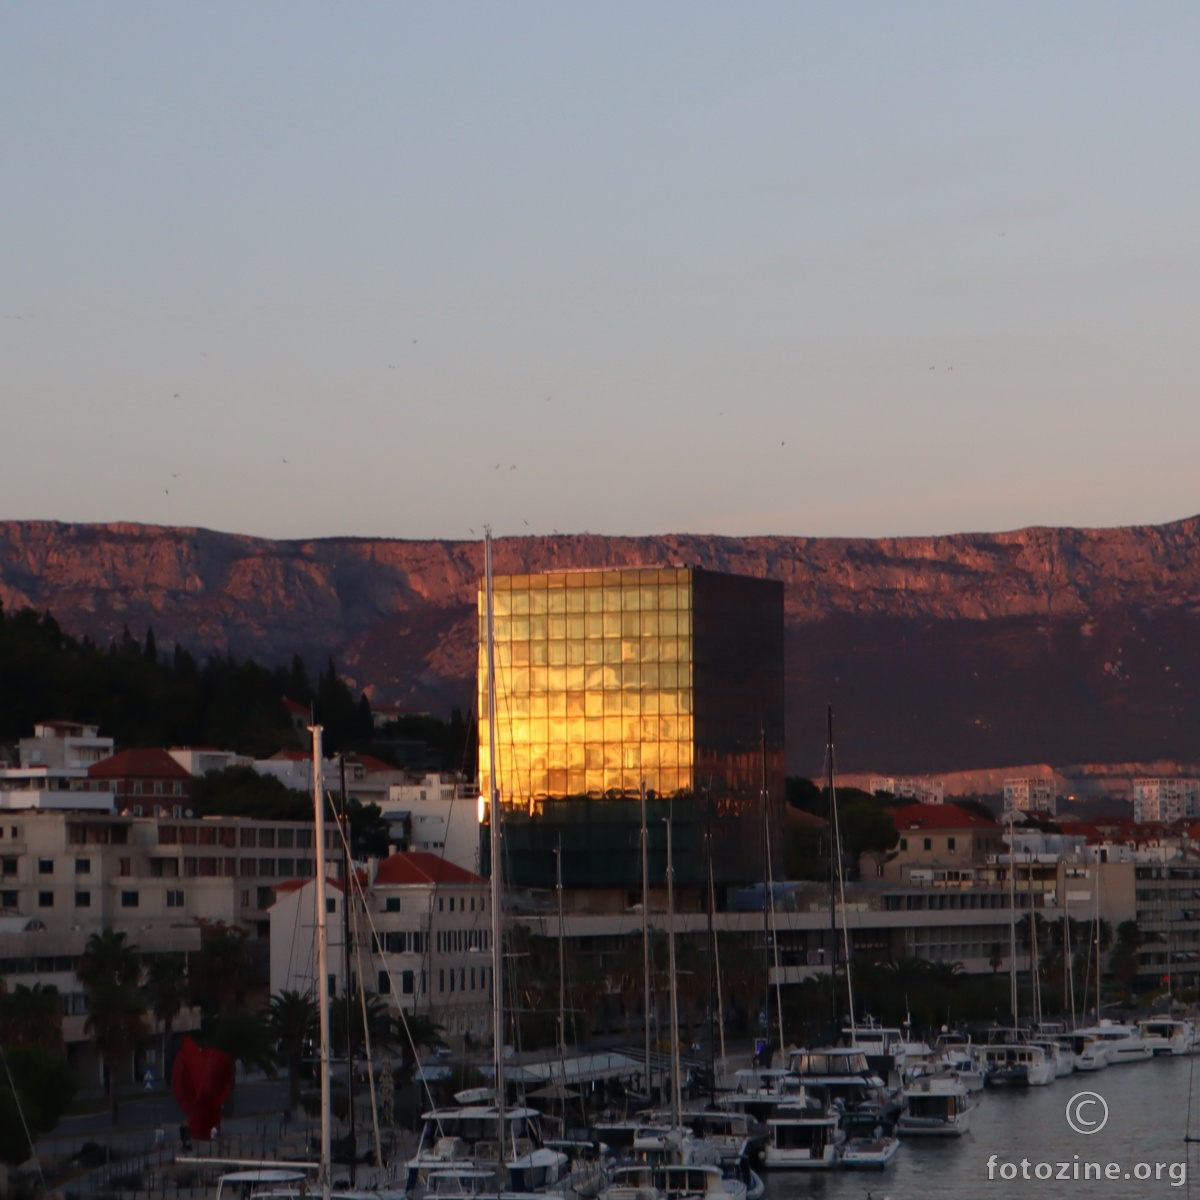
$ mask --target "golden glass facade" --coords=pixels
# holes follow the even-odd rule
[[[496,677],[496,777],[505,814],[505,837],[514,883],[546,883],[556,846],[562,845],[564,875],[578,884],[628,883],[637,872],[637,797],[643,784],[653,804],[652,856],[661,857],[662,821],[669,803],[677,838],[695,873],[697,847],[706,829],[723,842],[717,874],[748,881],[762,876],[761,817],[765,796],[778,807],[783,801],[783,585],[689,568],[628,568],[495,577],[493,586]],[[480,587],[479,734],[481,795],[491,795],[485,600]]]
[[[692,686],[692,579],[688,570],[628,569],[617,571],[495,577],[494,584],[494,628],[497,681],[497,772],[503,803],[534,806],[547,798],[574,796],[604,797],[637,796],[642,783],[658,797],[692,790],[694,784]],[[482,794],[491,795],[491,765],[488,757],[486,621],[482,591],[480,598],[480,766]]]

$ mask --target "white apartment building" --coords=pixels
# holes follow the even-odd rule
[[[944,783],[940,780],[924,777],[872,777],[870,781],[870,789],[872,793],[881,792],[889,793],[898,800],[904,799],[927,804],[944,804]]]
[[[0,811],[89,809],[103,812],[113,810],[113,799],[107,788],[89,786],[89,768],[114,754],[113,739],[98,736],[98,727],[75,722],[55,721],[36,724],[33,737],[21,739],[18,744],[19,765],[0,768]]]
[[[238,766],[254,766],[254,761],[251,757],[209,747],[175,747],[168,751],[169,756],[193,777],[201,777],[211,772],[217,772]]]
[[[351,903],[352,973],[368,991],[391,996],[407,1011],[428,1015],[452,1036],[491,1037],[491,960],[489,883],[431,854],[400,852],[372,865],[364,879],[364,894]],[[316,882],[306,881],[279,888],[270,915],[272,993],[282,990],[312,991],[316,984]],[[345,976],[342,881],[330,878],[326,885],[329,978],[326,983],[331,995],[343,994]]]
[[[381,806],[384,817],[395,827],[394,843],[407,845],[408,849],[432,854],[468,872],[477,873],[480,865],[480,819],[478,787],[452,774],[431,774],[418,779],[390,785],[386,802]]]
[[[1167,823],[1200,817],[1200,780],[1181,778],[1138,778],[1133,781],[1134,820],[1138,822],[1150,821]]]
[[[1031,777],[1027,778],[1013,778],[1004,780],[1004,807],[1006,811],[1014,810],[1025,812],[1033,811],[1046,813],[1052,816],[1056,814],[1057,800],[1057,785],[1054,777]]]

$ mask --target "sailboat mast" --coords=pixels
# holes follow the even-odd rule
[[[562,852],[561,836],[555,853],[556,863],[556,891],[558,926],[559,1013],[558,1018],[560,1065],[565,1056],[566,1033],[565,1028],[565,956],[564,943],[565,939],[563,907]],[[565,1066],[563,1077],[565,1083]]]
[[[844,866],[835,785],[832,708],[830,704],[827,716],[829,747],[829,796],[832,843],[835,851],[834,860],[836,864],[841,916],[843,947],[846,966],[847,999],[851,1044],[856,1044],[857,1040],[851,960],[851,945],[848,927],[848,919],[845,890]]]
[[[1031,855],[1028,864],[1028,881],[1030,901],[1031,973],[1032,1003],[1032,1012],[1035,1028],[1040,1027],[1041,1021],[1040,966],[1037,939],[1037,912],[1035,904],[1035,893],[1033,887],[1033,859]]]
[[[322,1200],[329,1200],[331,1184],[331,1098],[330,1075],[330,1022],[328,980],[328,943],[324,830],[322,756],[322,726],[314,724],[308,728],[312,737],[313,798],[315,822],[314,836],[315,862],[315,907],[317,942],[317,990],[319,1025],[319,1058],[321,1111],[319,1177]]]
[[[353,945],[351,923],[353,896],[351,885],[350,833],[347,808],[346,769],[345,754],[339,756],[340,783],[340,815],[343,855],[342,871],[343,897],[343,941],[344,979],[346,990],[347,1089],[348,1097],[348,1135],[354,1151],[350,1156],[349,1177],[351,1188],[356,1184],[357,1134],[356,1127],[353,1065],[355,1049],[354,981],[352,967]]]
[[[497,690],[496,685],[494,633],[494,604],[491,536],[490,527],[485,532],[486,644],[488,684],[488,723],[490,788],[489,817],[490,892],[491,906],[493,1033],[500,1169],[502,1173],[505,1153],[504,1009],[503,1004],[503,947],[500,815],[500,791],[498,780],[496,745]]]
[[[781,1067],[785,1054],[784,1020],[782,1007],[781,978],[775,905],[770,820],[769,796],[766,784],[766,753],[765,730],[760,730],[760,762],[761,778],[760,782],[764,820],[764,848],[767,868],[766,883],[768,898],[768,911],[775,983],[776,1014]]]
[[[667,897],[670,1007],[671,1024],[672,1102],[672,1127],[678,1127],[681,1119],[682,1105],[680,1058],[679,1051],[679,1030],[675,949],[674,908],[674,877],[672,847],[672,812],[666,820],[667,842],[667,867],[666,871]]]
[[[716,1004],[721,1068],[723,1073],[726,1068],[726,1054],[721,973],[719,953],[719,939],[713,924],[713,871],[711,838],[710,836],[708,867],[710,902],[710,912],[709,917],[711,944],[716,977]]]
[[[826,786],[829,806],[828,829],[830,844],[829,912],[831,955],[830,987],[831,995],[831,1013],[835,1038],[840,1025],[836,987],[838,960],[838,946],[835,899],[837,870],[837,857],[839,850],[835,834],[835,821],[833,809],[834,795],[833,730],[832,703],[827,703]]]
[[[642,916],[644,995],[643,1004],[644,1046],[647,1098],[652,1095],[652,1082],[650,1053],[651,1041],[650,1011],[652,994],[651,989],[650,954],[648,912],[649,908],[648,867],[648,830],[645,780],[642,780],[639,788],[641,825],[640,832],[642,880]]]
[[[1015,889],[1016,853],[1013,809],[1009,809],[1009,845],[1010,849],[1008,878],[1009,884],[1010,930],[1010,1004],[1014,1029],[1018,1022],[1018,999],[1017,986]]]

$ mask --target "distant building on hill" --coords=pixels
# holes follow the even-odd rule
[[[1138,778],[1133,781],[1134,821],[1171,823],[1176,821],[1200,817],[1200,780],[1183,778]]]
[[[1054,777],[1030,777],[1026,778],[1012,778],[1004,780],[1004,807],[1006,811],[1039,812],[1054,816],[1057,810],[1057,785]]]
[[[905,799],[927,804],[944,804],[944,783],[940,780],[924,777],[883,777],[875,776],[870,779],[870,789],[872,793],[881,792],[890,794],[897,799]]]

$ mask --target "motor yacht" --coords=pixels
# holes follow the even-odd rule
[[[1047,1055],[1045,1048],[1039,1045],[1019,1044],[993,1044],[981,1048],[981,1056],[985,1086],[994,1087],[1020,1087],[1049,1085],[1056,1078],[1054,1061]]]
[[[837,1165],[841,1145],[845,1138],[836,1113],[811,1104],[780,1107],[767,1121],[767,1138],[763,1153],[763,1165],[770,1169],[796,1170],[829,1169]]]
[[[1192,1053],[1194,1048],[1194,1030],[1190,1023],[1181,1019],[1166,1017],[1139,1019],[1137,1026],[1140,1035],[1150,1048],[1154,1056],[1180,1056]]]
[[[951,1075],[935,1076],[929,1075],[918,1078],[902,1091],[902,1113],[897,1122],[897,1132],[902,1136],[960,1136],[969,1129],[969,1114],[974,1105],[967,1087],[961,1080]]]

